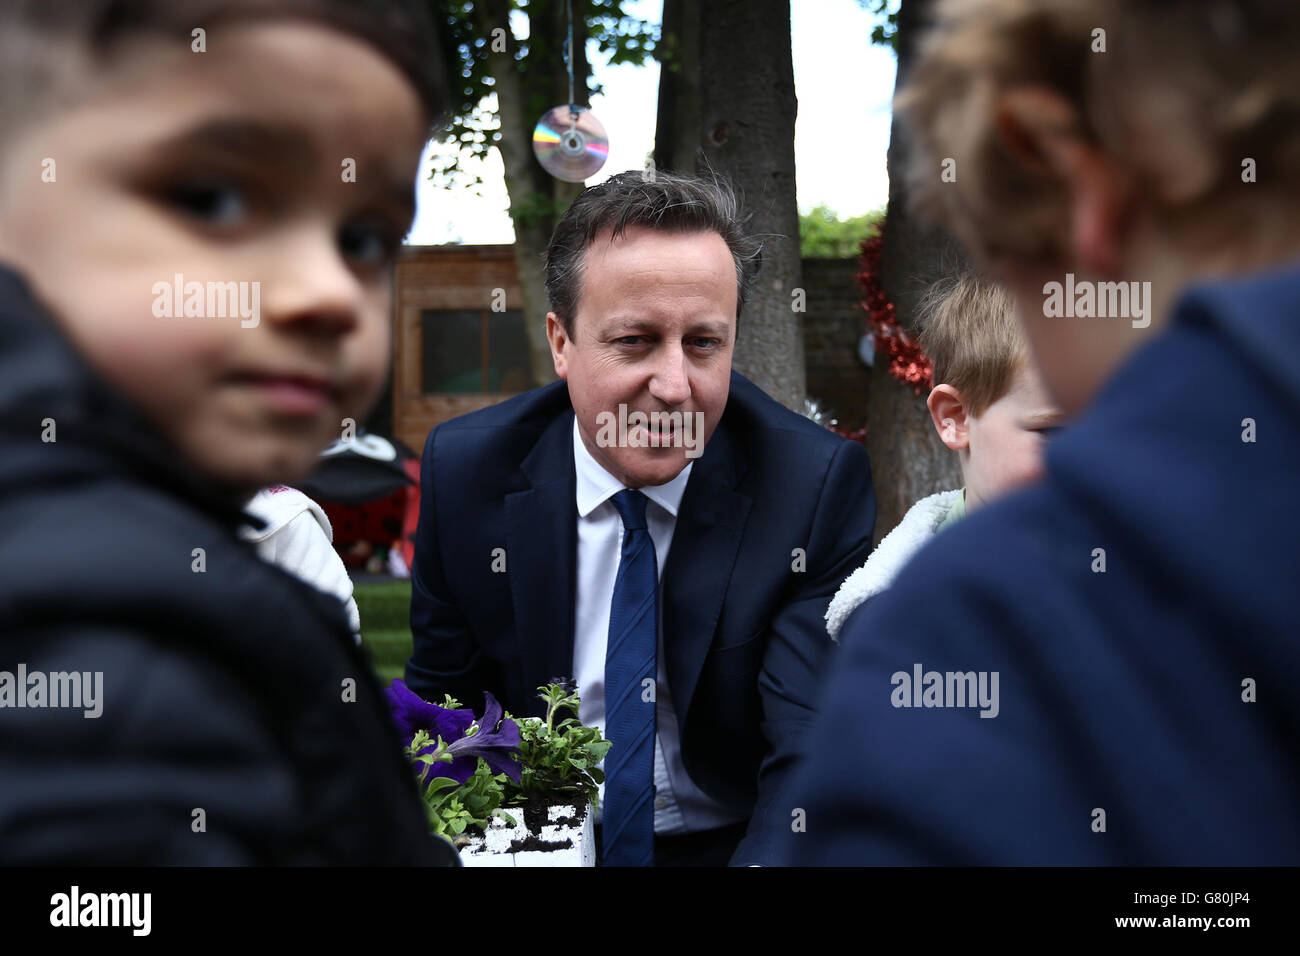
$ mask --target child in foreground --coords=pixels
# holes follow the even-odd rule
[[[1044,438],[1059,426],[1060,413],[1048,395],[1030,359],[1027,346],[1016,319],[1014,303],[1004,290],[974,273],[966,273],[935,283],[920,302],[921,345],[933,364],[935,384],[926,402],[939,439],[959,456],[964,488],[933,494],[915,503],[897,526],[884,537],[865,564],[846,579],[831,602],[826,613],[827,631],[834,640],[852,612],[888,587],[917,550],[964,515],[1003,494],[1034,481],[1041,473]]]
[[[237,535],[245,502],[261,487],[304,477],[347,418],[361,419],[380,393],[389,356],[390,265],[412,217],[417,158],[444,100],[430,56],[437,45],[420,3],[386,0],[362,5],[331,0],[85,0],[6,3],[0,14],[0,516],[0,864],[405,864],[449,862],[450,847],[428,837],[424,812],[368,662],[354,642],[340,602],[266,562]]]
[[[806,810],[806,830],[786,836],[785,859],[796,864],[1203,865],[1299,865],[1300,642],[1296,639],[1295,583],[1300,580],[1300,496],[1300,192],[1300,5],[1272,0],[943,0],[896,104],[911,133],[909,186],[921,210],[963,240],[975,261],[1010,290],[1043,382],[1071,424],[1047,446],[1041,480],[969,516],[921,551],[886,592],[846,623],[842,653],[789,805]],[[957,180],[939,175],[953,161]]]

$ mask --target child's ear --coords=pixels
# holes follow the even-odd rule
[[[1115,274],[1119,267],[1122,236],[1132,209],[1133,195],[1130,178],[1102,148],[1082,133],[1082,122],[1074,106],[1054,91],[1042,86],[1022,86],[1003,90],[998,99],[995,124],[1001,145],[1028,169],[1056,178],[1065,197],[1069,218],[1065,240],[1072,259],[1090,273]]]
[[[969,424],[966,406],[960,392],[949,384],[940,384],[933,388],[927,399],[927,406],[934,426],[941,440],[952,451],[963,451],[969,446]]]

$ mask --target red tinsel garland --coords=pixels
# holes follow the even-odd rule
[[[862,307],[866,313],[865,325],[873,337],[877,356],[888,356],[888,372],[902,383],[910,385],[917,395],[927,393],[933,386],[933,364],[898,320],[894,304],[890,302],[878,279],[879,262],[882,240],[882,232],[863,242],[860,260],[861,268],[856,277],[863,293]]]

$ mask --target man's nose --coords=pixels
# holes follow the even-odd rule
[[[337,335],[352,331],[358,324],[365,299],[364,285],[345,260],[332,231],[318,226],[312,229],[303,229],[279,246],[268,271],[261,298],[263,315],[268,321],[278,324],[310,325]]]
[[[685,352],[680,343],[665,344],[656,359],[656,364],[650,383],[650,392],[653,397],[669,406],[681,405],[689,399],[691,393],[687,360]]]

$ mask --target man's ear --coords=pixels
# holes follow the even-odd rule
[[[546,329],[556,375],[562,380],[567,380],[567,361],[564,350],[569,340],[564,328],[554,312],[548,312],[546,319],[547,325]]]
[[[933,388],[927,399],[927,406],[934,426],[941,440],[952,451],[962,451],[968,447],[969,439],[969,424],[966,406],[960,392],[950,384],[940,384]]]
[[[1027,168],[1055,178],[1065,194],[1069,216],[1067,242],[1071,260],[1093,274],[1114,275],[1120,267],[1120,250],[1134,201],[1131,179],[1103,148],[1084,136],[1082,120],[1074,106],[1054,91],[1040,85],[1009,88],[1000,94],[995,112],[995,126],[1002,146]]]

